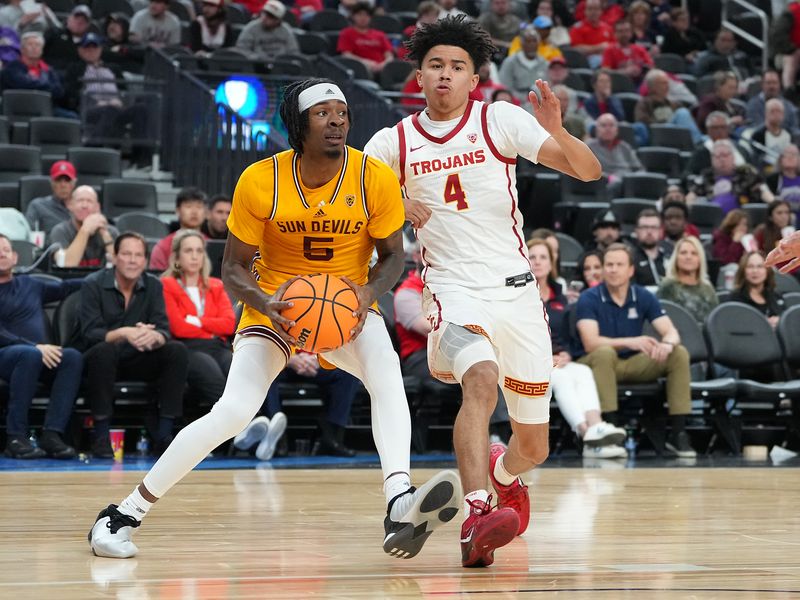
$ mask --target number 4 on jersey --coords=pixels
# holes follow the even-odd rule
[[[456,206],[457,210],[461,210],[468,209],[469,207],[466,201],[466,195],[461,186],[459,175],[457,172],[448,176],[446,182],[444,192],[444,198],[446,203],[456,202]]]

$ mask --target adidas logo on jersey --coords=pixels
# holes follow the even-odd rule
[[[315,218],[325,217],[326,215],[326,213],[320,208],[314,215]]]

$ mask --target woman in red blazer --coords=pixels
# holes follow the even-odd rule
[[[235,317],[231,302],[220,279],[210,277],[210,262],[205,250],[205,240],[199,231],[185,230],[177,233],[173,238],[169,267],[162,276],[163,291],[171,334],[186,345],[189,351],[189,366],[188,381],[190,388],[204,403],[213,404],[222,395],[232,356],[228,338],[235,332]]]

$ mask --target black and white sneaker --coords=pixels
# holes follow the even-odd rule
[[[112,504],[99,513],[95,523],[87,536],[93,553],[97,556],[112,558],[130,558],[137,554],[138,548],[131,540],[134,529],[139,527],[141,522],[133,517],[119,512],[117,505]]]
[[[438,473],[419,488],[410,488],[390,501],[384,523],[385,535],[383,546],[384,551],[394,557],[408,559],[418,554],[434,529],[452,520],[458,513],[462,496],[460,480],[456,472],[447,470]],[[391,518],[392,510],[396,505],[401,516],[397,521]]]
[[[665,447],[666,453],[674,456],[678,458],[696,458],[697,454],[695,450],[691,446],[689,437],[687,431],[680,431],[669,436],[666,442]]]

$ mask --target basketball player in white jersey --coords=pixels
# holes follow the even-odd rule
[[[418,63],[416,78],[426,98],[427,109],[375,134],[364,151],[392,166],[404,190],[406,216],[416,228],[422,249],[424,291],[423,306],[432,328],[427,344],[431,374],[444,381],[462,384],[463,402],[454,425],[454,445],[465,495],[461,545],[464,567],[488,566],[494,559],[494,551],[527,529],[530,512],[528,492],[518,476],[543,462],[548,455],[549,377],[552,366],[551,342],[542,304],[528,261],[516,195],[515,164],[518,155],[585,181],[601,177],[601,165],[587,146],[562,128],[559,104],[546,82],[536,81],[541,98],[530,92],[534,115],[505,102],[488,105],[467,99],[478,82],[477,67],[488,61],[494,50],[488,34],[475,24],[462,18],[448,18],[418,28],[407,44],[410,59]],[[488,449],[488,423],[497,399],[498,382],[503,390],[514,431],[507,449],[500,443]],[[498,495],[498,510],[491,508],[487,473]]]
[[[768,255],[765,262],[766,266],[770,267],[775,266],[786,261],[791,261],[781,266],[779,270],[784,273],[789,273],[800,266],[800,231],[796,231],[780,241],[779,243]]]
[[[405,220],[398,181],[385,165],[345,145],[351,117],[343,92],[329,79],[312,79],[293,83],[286,88],[280,111],[292,149],[251,165],[242,173],[235,190],[223,265],[225,287],[246,305],[234,342],[233,358],[224,393],[209,413],[184,428],[141,482],[119,505],[111,504],[99,514],[87,537],[95,555],[112,558],[129,558],[139,552],[131,537],[157,500],[162,497],[216,447],[244,429],[257,412],[271,384],[285,366],[296,341],[284,329],[294,324],[280,314],[292,304],[280,299],[295,275],[318,272],[349,276],[359,299],[358,321],[349,344],[322,354],[322,358],[360,378],[371,395],[373,433],[383,472],[387,509],[383,550],[398,559],[415,557],[434,529],[455,518],[461,501],[457,474],[449,470],[438,473],[418,489],[410,485],[410,417],[398,359],[381,316],[367,309],[397,282],[403,263],[402,225]],[[312,227],[287,228],[287,223],[319,222],[317,212],[352,215],[353,229],[328,238],[304,236]],[[367,270],[373,247],[379,256],[376,265]]]

